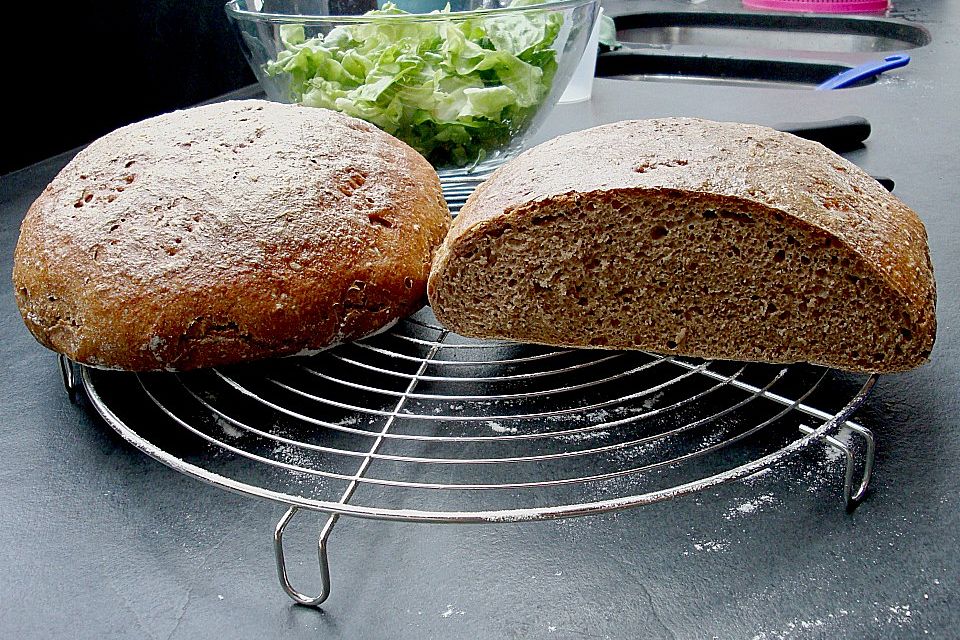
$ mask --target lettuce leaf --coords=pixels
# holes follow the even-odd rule
[[[267,75],[287,77],[293,102],[334,109],[368,121],[409,143],[437,167],[464,166],[478,162],[509,143],[515,134],[524,129],[550,91],[557,66],[553,45],[564,22],[560,13],[536,11],[455,21],[442,18],[449,8],[431,14],[432,20],[402,19],[406,13],[388,2],[379,10],[368,12],[369,23],[340,25],[324,35],[308,38],[302,25],[284,25],[279,29],[283,49],[264,67]],[[514,0],[514,5],[534,4],[542,0]]]

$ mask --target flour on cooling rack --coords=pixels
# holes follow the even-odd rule
[[[486,423],[490,428],[491,430],[497,433],[502,434],[516,434],[518,431],[517,427],[513,426],[504,426],[501,422],[493,421],[489,421]]]

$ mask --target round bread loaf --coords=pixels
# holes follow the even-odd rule
[[[531,149],[497,170],[468,200],[436,256],[428,292],[437,319],[463,335],[565,346],[635,349],[709,358],[787,363],[805,361],[853,371],[894,373],[926,363],[936,337],[936,290],[924,226],[916,214],[856,166],[816,143],[760,126],[679,118],[620,122],[565,135]]]
[[[182,370],[313,351],[376,332],[422,305],[432,255],[448,229],[450,218],[435,170],[410,147],[367,123],[326,110],[252,100],[227,102],[166,114],[112,132],[80,152],[47,187],[27,213],[16,249],[13,278],[17,301],[27,327],[42,344],[83,364],[129,370]]]

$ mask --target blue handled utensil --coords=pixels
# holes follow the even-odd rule
[[[872,61],[840,73],[817,86],[815,90],[829,90],[845,88],[864,80],[893,69],[905,66],[910,62],[910,56],[901,54],[895,54],[878,61]]]

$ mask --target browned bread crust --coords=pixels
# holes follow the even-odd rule
[[[95,141],[66,166],[28,210],[16,249],[13,279],[17,301],[26,325],[42,344],[84,364],[129,370],[190,369],[315,350],[373,332],[421,306],[432,255],[449,227],[449,215],[435,170],[410,147],[364,122],[329,111],[260,101],[234,101],[170,113],[125,127]]]
[[[857,167],[818,144],[762,127],[687,118],[621,122],[562,136],[526,152],[497,171],[469,199],[436,256],[427,291],[435,313],[443,324],[465,335],[567,346],[641,349],[700,357],[785,363],[804,361],[855,371],[890,372],[916,367],[928,359],[936,334],[935,287],[924,226],[916,214]]]

